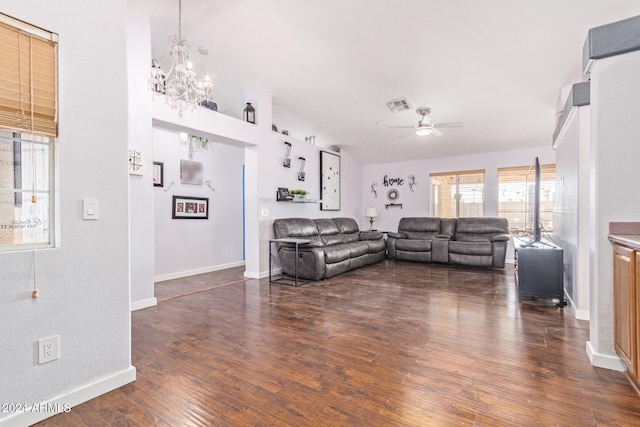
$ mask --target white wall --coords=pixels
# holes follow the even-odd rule
[[[358,215],[364,222],[364,207],[376,207],[380,216],[374,221],[374,228],[387,231],[396,231],[400,219],[404,217],[419,216],[430,216],[430,194],[429,173],[485,169],[485,217],[497,217],[498,205],[498,192],[497,169],[502,167],[525,166],[530,165],[537,156],[542,164],[555,163],[555,155],[550,142],[547,146],[537,148],[449,157],[445,157],[394,163],[369,165],[363,166],[362,181],[362,208]],[[400,197],[395,204],[403,203],[402,209],[395,207],[386,209],[384,204],[388,204],[387,193],[390,188],[399,189]],[[385,187],[382,180],[386,174],[390,178],[404,178],[404,184]],[[414,174],[417,184],[411,193],[408,183],[410,174]],[[371,191],[371,184],[376,183],[377,198]],[[513,258],[512,249],[507,258],[512,262]]]
[[[564,133],[558,140],[556,155],[556,202],[554,208],[554,239],[563,250],[564,274],[564,286],[572,310],[577,319],[589,320],[589,163],[588,159],[590,142],[589,126],[590,106],[576,107],[567,124]]]
[[[149,17],[144,13],[142,4],[137,0],[128,2],[127,18],[128,22],[127,44],[128,50],[127,60],[128,72],[129,105],[129,147],[140,150],[143,157],[143,166],[142,175],[129,175],[130,206],[130,254],[131,276],[131,310],[139,309],[155,305],[153,274],[154,268],[154,252],[152,170],[151,103],[147,80],[151,59],[150,24]]]
[[[201,273],[243,263],[242,196],[242,169],[244,161],[244,148],[210,141],[204,149],[197,145],[192,160],[202,162],[205,182],[210,180],[215,192],[206,185],[180,184],[180,159],[189,159],[189,146],[181,142],[177,132],[164,129],[153,128],[153,160],[164,163],[164,187],[153,187],[155,248],[155,281]],[[172,199],[173,195],[209,198],[209,220],[200,220],[172,219]]]
[[[59,135],[57,139],[59,177],[56,196],[60,204],[58,223],[61,239],[57,248],[38,252],[39,299],[31,299],[33,254],[29,252],[0,253],[0,365],[3,371],[0,386],[0,402],[24,402],[30,404],[51,400],[76,404],[135,379],[135,370],[130,365],[129,261],[128,234],[127,114],[126,17],[126,1],[90,2],[79,0],[27,0],[18,2],[1,0],[0,11],[59,34]],[[43,365],[37,364],[37,340],[54,335],[60,336],[60,359]],[[17,415],[0,411],[0,425],[25,425],[33,423],[47,415],[40,413]],[[81,205],[84,197],[97,199],[100,205],[98,221],[82,221]]]
[[[245,154],[245,213],[246,277],[266,277],[268,273],[268,239],[273,237],[273,219],[292,217],[318,218],[323,217],[353,217],[362,224],[361,211],[361,164],[345,151],[341,151],[341,211],[321,211],[318,204],[298,204],[276,201],[277,187],[308,189],[310,198],[320,198],[319,153],[324,147],[307,143],[292,136],[286,136],[272,131],[271,93],[266,89],[256,86],[245,88],[245,95],[256,107],[258,125],[252,125],[226,115],[202,109],[186,113],[182,118],[166,106],[160,98],[153,101],[153,114],[155,126],[175,130],[181,130],[244,148]],[[284,140],[292,143],[292,168],[282,167],[285,150]],[[306,179],[303,183],[297,180],[299,165],[298,157],[306,157]],[[286,121],[297,129],[307,129],[305,123],[296,123],[295,115],[289,114]],[[267,216],[260,216],[263,209],[267,210]]]
[[[273,219],[294,217],[317,218],[351,217],[357,220],[363,229],[361,199],[360,195],[361,187],[361,164],[344,150],[339,154],[341,159],[341,209],[337,211],[322,211],[319,204],[307,204],[276,201],[276,192],[278,187],[285,187],[291,189],[299,188],[309,191],[308,198],[317,199],[321,198],[320,189],[320,152],[327,149],[288,137],[273,133],[272,138],[266,143],[259,147],[260,193],[260,209],[266,209],[270,212],[268,217],[260,217],[260,268],[259,273],[262,278],[268,271],[268,239],[273,237]],[[285,151],[284,140],[292,143],[291,160],[291,168],[282,167]],[[298,157],[304,157],[306,161],[305,169],[306,177],[304,182],[298,181],[297,176],[300,163]]]
[[[640,145],[637,140],[640,133],[640,85],[637,80],[640,73],[640,50],[625,54],[595,61],[591,69],[591,168],[592,172],[591,219],[591,246],[590,259],[592,268],[590,281],[591,301],[590,339],[587,350],[593,364],[597,366],[622,369],[622,365],[615,354],[613,346],[613,285],[612,246],[607,239],[609,222],[640,221],[640,186],[636,185],[637,176],[640,165]]]

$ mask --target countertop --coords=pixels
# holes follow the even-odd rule
[[[622,245],[630,247],[634,249],[640,249],[640,235],[632,234],[609,234],[608,237],[611,242],[618,243]]]

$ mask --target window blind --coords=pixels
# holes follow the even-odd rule
[[[56,137],[57,133],[57,93],[56,70],[57,48],[56,35],[21,22],[0,13],[0,83],[0,128]]]
[[[484,170],[472,170],[470,171],[462,171],[430,174],[431,198],[431,212],[433,216],[449,218],[464,217],[480,217],[484,216]]]
[[[526,210],[527,186],[532,184],[533,175],[529,175],[529,182],[527,182],[527,172],[531,166],[498,168],[498,216],[507,219],[509,223],[509,227],[512,232],[525,232]],[[545,232],[553,232],[552,216],[555,191],[555,181],[556,177],[555,164],[540,165],[541,178],[540,211],[540,219]]]

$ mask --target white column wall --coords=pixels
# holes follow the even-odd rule
[[[595,61],[591,69],[591,166],[592,174],[591,191],[591,242],[590,263],[592,267],[590,283],[591,302],[590,340],[587,344],[587,351],[593,364],[597,366],[618,369],[624,368],[613,349],[613,275],[612,246],[607,238],[609,222],[640,221],[640,187],[635,183],[640,165],[640,145],[637,140],[640,133],[640,84],[638,78],[640,74],[640,50],[625,54]]]
[[[23,402],[30,405],[45,402],[77,404],[135,379],[135,370],[131,365],[129,266],[129,228],[127,155],[128,137],[127,53],[127,1],[89,2],[82,0],[44,0],[14,1],[0,0],[0,10],[8,15],[59,34],[59,132],[57,140],[56,195],[59,205],[56,224],[61,238],[56,248],[38,251],[38,299],[31,299],[33,252],[0,253],[0,365],[3,371],[0,386],[0,402]],[[60,359],[42,365],[38,364],[38,339],[59,335]],[[0,425],[30,425],[51,414],[30,412],[19,414],[0,412]],[[98,199],[100,220],[87,222],[82,219],[82,198]]]
[[[556,202],[554,208],[554,238],[563,251],[565,289],[568,297],[570,306],[576,318],[589,321],[589,171],[590,119],[590,106],[577,107],[567,123],[564,133],[558,141],[556,153]]]
[[[138,1],[128,2],[127,55],[129,99],[129,147],[140,150],[143,157],[143,175],[129,175],[130,209],[130,254],[131,276],[131,309],[135,310],[155,305],[153,273],[154,269],[154,216],[152,174],[153,148],[151,130],[151,96],[146,78],[149,74],[151,58],[150,21]]]

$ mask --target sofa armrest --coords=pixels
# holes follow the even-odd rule
[[[361,231],[359,234],[359,239],[360,241],[367,240],[378,240],[383,238],[383,234],[382,232],[374,231]]]
[[[406,239],[407,237],[408,236],[403,233],[398,232],[398,233],[393,232],[389,232],[388,235],[388,237],[400,239]]]
[[[510,240],[510,236],[507,234],[500,234],[495,236],[490,240],[493,242],[507,242]]]
[[[437,239],[451,240],[452,238],[453,237],[449,234],[444,233],[442,234],[436,234],[435,237]]]

